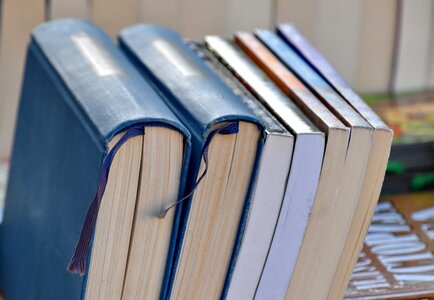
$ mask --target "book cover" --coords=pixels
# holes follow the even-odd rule
[[[69,273],[67,268],[74,251],[91,200],[100,197],[103,179],[98,176],[108,176],[107,188],[113,190],[104,194],[101,209],[109,195],[118,206],[131,199],[133,209],[137,195],[142,147],[140,141],[147,130],[153,126],[161,126],[180,133],[184,136],[185,157],[189,156],[189,133],[161,99],[113,44],[109,37],[90,22],[71,19],[66,19],[44,23],[33,30],[27,54],[26,66],[6,200],[4,220],[0,227],[0,287],[9,299],[85,299],[88,285],[96,283],[88,277],[93,259],[102,255],[89,248],[90,254],[85,258],[85,276]],[[116,247],[118,257],[110,266],[115,266],[122,274],[124,270],[122,264],[127,259],[128,249]],[[132,171],[123,178],[131,178],[117,184],[111,182],[111,175],[121,169]],[[118,155],[112,152],[112,146],[120,134],[125,142],[122,146],[118,143]],[[131,185],[132,192],[124,197],[115,193],[123,191],[123,183],[127,186]],[[115,164],[119,162],[109,176],[106,168],[112,158]],[[95,236],[88,239],[90,247],[103,238],[98,238],[95,229]],[[119,224],[104,218],[107,223],[119,225],[129,234],[128,224]],[[128,234],[120,239],[128,245],[129,238]],[[84,225],[91,235],[95,227]],[[131,151],[129,161],[124,154],[127,149]],[[130,139],[123,132],[134,133]],[[96,222],[102,225],[100,213]],[[134,148],[126,148],[131,140]],[[116,238],[107,233],[106,238]],[[109,284],[119,286],[119,281]],[[113,209],[115,214],[123,212]]]
[[[434,257],[433,253],[434,247],[434,193],[416,193],[396,196],[385,196],[381,198],[377,206],[361,253],[352,274],[351,280],[345,295],[345,299],[434,299]]]

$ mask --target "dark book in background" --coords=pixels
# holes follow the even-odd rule
[[[148,25],[136,25],[123,30],[120,35],[120,46],[141,72],[143,76],[157,88],[167,101],[166,102],[176,113],[192,133],[192,155],[189,176],[189,191],[193,190],[199,177],[206,170],[206,175],[185,206],[183,221],[172,272],[165,280],[162,298],[220,298],[233,251],[237,249],[248,212],[251,188],[262,144],[262,126],[257,118],[231,90],[206,65],[176,32],[158,26]],[[147,289],[142,285],[136,289]]]
[[[172,147],[185,157],[189,156],[189,133],[173,113],[113,44],[108,36],[89,22],[68,19],[50,22],[40,25],[33,31],[29,45],[5,208],[4,222],[0,227],[0,287],[9,299],[67,299],[94,298],[88,293],[97,291],[102,298],[121,295],[133,221],[135,204],[148,200],[137,196],[142,182],[166,177],[166,172],[145,176],[140,167],[151,161],[166,162],[165,150],[151,157],[142,151],[145,143],[158,150],[155,135],[165,136],[173,142]],[[91,241],[92,250],[87,258],[88,262],[85,277],[67,272],[67,267],[76,245],[87,209],[102,181],[98,181],[119,138],[124,138],[123,131],[132,132],[132,127],[142,133],[127,140],[114,155],[104,196],[100,207],[95,231]],[[157,220],[158,208],[169,205],[178,199],[178,191],[173,195],[168,188],[163,200],[151,211],[145,212]],[[173,187],[183,186],[180,167],[168,162],[176,172]],[[169,245],[145,255],[153,256],[157,253],[164,256],[163,271],[167,257]],[[174,215],[167,218],[169,230],[165,238],[169,239]],[[171,133],[179,137],[170,139]],[[89,227],[90,235],[94,228]]]
[[[406,195],[385,196],[379,201],[365,240],[364,246],[352,275],[350,283],[345,295],[345,299],[434,299],[434,193],[415,193]]]
[[[382,195],[387,195],[409,193],[434,190],[434,171],[419,172],[415,171],[416,172],[407,172],[399,174],[390,175],[386,175],[384,181],[382,189]]]
[[[434,170],[434,91],[428,91],[426,92],[405,94],[394,96],[368,96],[364,99],[394,132],[394,136],[390,158],[387,170],[389,174],[400,174],[406,172],[423,171]]]

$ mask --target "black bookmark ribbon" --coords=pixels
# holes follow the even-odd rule
[[[134,137],[145,134],[144,130],[144,126],[149,126],[172,127],[161,124],[138,124],[127,129],[122,137],[108,153],[103,163],[96,193],[87,212],[76,248],[67,269],[70,273],[77,273],[83,276],[86,271],[86,266],[93,232],[95,228],[97,218],[100,206],[106,187],[108,180],[111,165],[116,154],[123,144],[128,140]],[[237,133],[239,129],[238,122],[229,122],[210,133],[204,147],[202,154],[205,164],[205,169],[188,194],[180,199],[160,213],[159,218],[164,218],[169,210],[190,197],[194,192],[206,174],[208,169],[208,149],[213,137],[217,134],[232,134]]]

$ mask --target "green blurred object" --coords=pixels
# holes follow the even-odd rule
[[[411,189],[414,191],[419,191],[425,188],[430,185],[433,185],[434,183],[434,172],[425,174],[421,175],[418,175],[413,178],[411,184]]]
[[[386,172],[386,173],[395,175],[404,173],[405,169],[405,165],[400,161],[396,160],[389,160],[387,165]]]

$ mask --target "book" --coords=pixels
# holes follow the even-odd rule
[[[208,46],[212,51],[255,96],[295,135],[295,142],[292,162],[283,201],[272,240],[266,257],[259,255],[261,249],[245,249],[245,254],[240,252],[238,259],[242,261],[248,258],[243,256],[254,255],[255,259],[250,262],[251,266],[248,270],[241,268],[236,261],[226,294],[227,298],[252,298],[252,295],[260,298],[264,295],[258,295],[259,289],[258,284],[264,280],[264,273],[271,263],[278,263],[278,268],[273,265],[275,277],[273,285],[267,293],[267,297],[279,298],[279,292],[285,293],[288,281],[287,275],[290,271],[290,267],[296,258],[311,212],[315,195],[317,191],[321,168],[324,156],[325,136],[294,103],[287,98],[271,80],[230,41],[214,36],[207,36],[205,40]],[[270,262],[272,257],[274,261]]]
[[[359,216],[363,221],[365,210],[360,209],[361,204],[363,208],[368,200],[361,197],[363,189],[365,174],[368,162],[372,140],[373,129],[330,85],[275,33],[267,30],[256,30],[255,34],[308,88],[347,126],[351,127],[350,135],[341,184],[330,212],[321,222],[322,222],[310,236],[306,235],[286,294],[287,299],[298,298],[311,299],[326,298],[333,280],[333,275],[341,262],[346,240],[352,237],[359,228],[353,226],[354,216]],[[312,283],[309,287],[303,284],[307,279]],[[319,248],[323,250],[319,253],[315,250]],[[306,268],[309,264],[312,268]]]
[[[158,89],[169,105],[192,133],[192,155],[189,176],[189,191],[193,194],[186,203],[172,271],[166,282],[167,287],[161,298],[217,298],[221,295],[234,248],[237,249],[250,202],[251,188],[257,169],[257,164],[262,144],[262,126],[257,118],[232,91],[214,74],[177,33],[163,27],[141,24],[124,29],[120,34],[120,46],[141,72],[144,77]],[[130,289],[145,290],[145,286],[138,284]],[[128,273],[125,285],[129,285]],[[144,266],[138,268],[143,271]]]
[[[414,93],[404,94],[393,96],[382,96],[378,95],[366,96],[365,100],[389,127],[393,129],[394,133],[390,158],[387,171],[391,174],[399,174],[409,172],[416,172],[434,170],[434,91],[425,91]]]
[[[198,54],[210,67],[242,100],[258,117],[265,126],[265,137],[255,184],[252,194],[248,217],[244,226],[244,231],[237,254],[233,256],[230,271],[226,278],[226,289],[224,293],[228,299],[254,298],[255,291],[269,250],[284,197],[290,168],[295,138],[264,106],[218,59],[206,47],[202,42],[194,45]]]
[[[366,120],[374,129],[368,165],[366,169],[364,186],[361,192],[359,203],[352,221],[347,240],[345,243],[343,253],[336,271],[334,282],[330,289],[329,298],[333,299],[337,297],[342,297],[352,270],[362,246],[364,237],[367,231],[372,214],[379,196],[384,176],[384,172],[389,156],[393,132],[351,88],[316,49],[292,26],[288,24],[283,24],[278,26],[278,33],[288,44],[302,56],[309,65],[313,68]]]
[[[434,299],[434,293],[434,257],[432,252],[434,248],[433,238],[434,202],[434,194],[430,193],[418,193],[390,196],[383,196],[378,203],[361,252],[352,274],[350,283],[345,294],[345,299]]]
[[[162,280],[166,259],[170,256],[169,247],[173,225],[175,242],[177,225],[181,211],[172,211],[163,221],[157,217],[163,208],[176,202],[183,190],[190,147],[190,134],[152,88],[140,75],[113,44],[108,36],[89,22],[71,19],[66,19],[44,23],[33,30],[28,48],[26,65],[6,199],[4,220],[0,230],[0,286],[8,299],[69,299],[120,298],[124,292],[123,283],[128,261],[134,258],[130,250],[130,242],[137,234],[136,227],[143,223],[159,225],[142,234],[150,240],[156,248],[140,254],[140,258],[147,257],[159,264],[152,277]],[[158,294],[161,288],[161,282],[149,288]],[[67,268],[72,272],[76,272],[83,276],[67,272]]]

